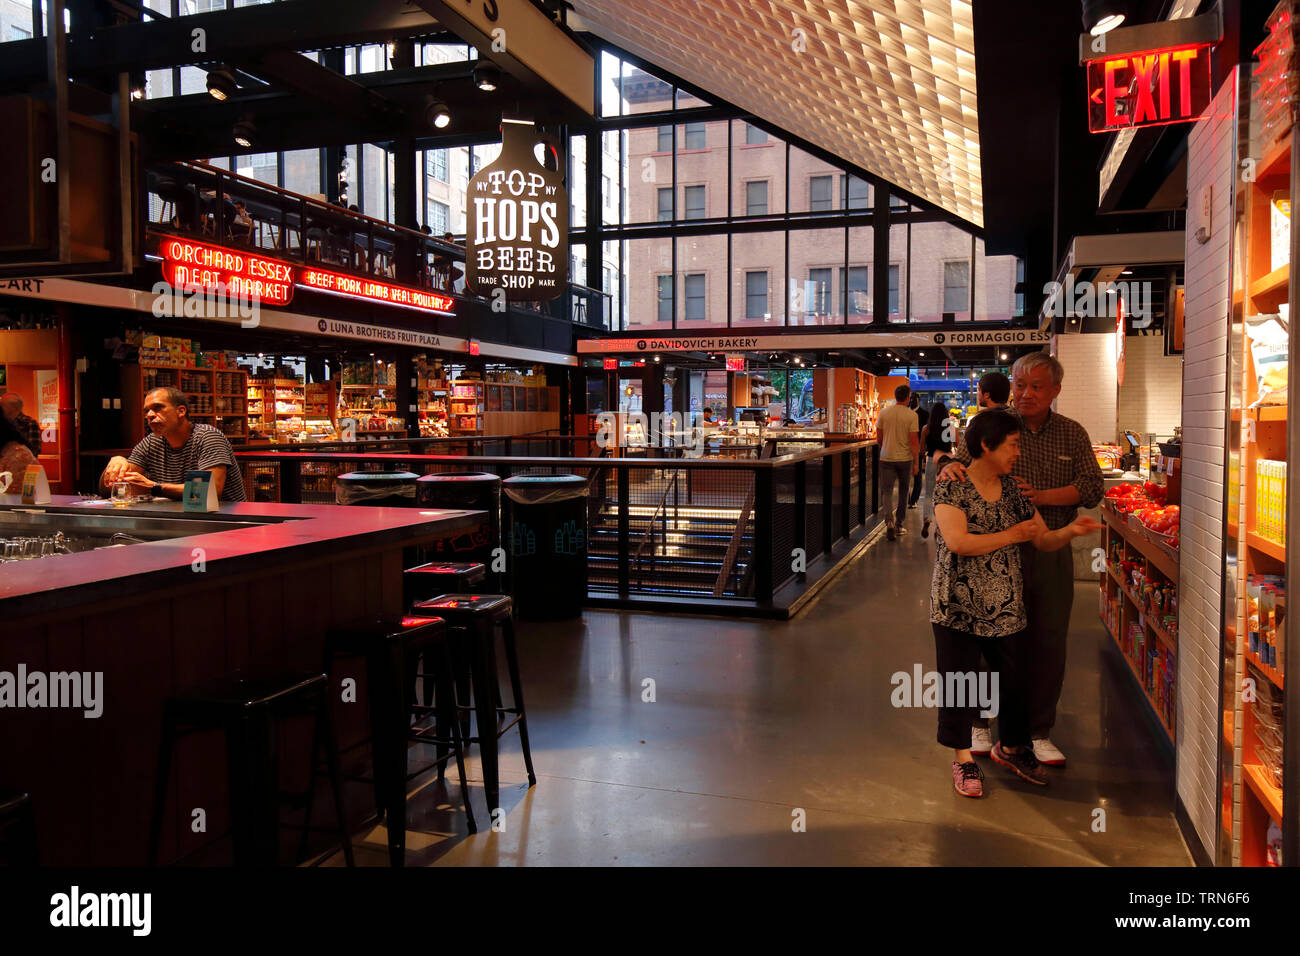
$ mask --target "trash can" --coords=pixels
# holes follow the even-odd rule
[[[400,507],[413,507],[416,503],[416,485],[417,475],[407,472],[352,472],[339,475],[335,480],[335,500],[337,505],[354,505]]]
[[[508,512],[509,560],[508,571],[516,607],[521,618],[532,620],[557,620],[579,616],[587,594],[587,479],[574,475],[537,476],[525,475],[506,479],[503,484]]]
[[[493,569],[493,552],[500,544],[501,478],[495,474],[476,472],[469,473],[433,474],[420,477],[416,483],[416,501],[420,508],[483,511],[487,514],[483,526],[425,547],[429,561],[481,562],[489,569],[489,581],[497,580]]]

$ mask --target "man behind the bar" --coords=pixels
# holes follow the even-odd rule
[[[192,422],[188,416],[188,400],[184,393],[174,388],[156,388],[146,395],[144,404],[146,421],[152,432],[137,444],[128,457],[114,456],[100,479],[105,490],[116,481],[125,480],[142,492],[178,501],[182,496],[186,471],[209,470],[220,502],[241,502],[246,500],[240,470],[229,441],[220,430],[210,425]]]
[[[0,398],[0,410],[11,422],[22,438],[23,442],[34,456],[40,457],[42,444],[40,423],[23,412],[23,399],[15,393],[9,393]]]
[[[1076,519],[1078,507],[1096,507],[1103,496],[1104,482],[1086,430],[1078,423],[1050,409],[1060,392],[1064,371],[1058,360],[1042,351],[1021,356],[1012,367],[1013,414],[1021,419],[1020,456],[1011,472],[1025,496],[1037,507],[1049,529],[1058,530]],[[1053,766],[1064,766],[1067,758],[1050,739],[1065,675],[1068,629],[1074,594],[1073,556],[1070,547],[1047,553],[1021,547],[1029,640],[1022,645],[1031,657],[1022,663],[1030,690],[1030,726],[1034,754],[1040,762]],[[957,443],[953,454],[962,462],[948,464],[939,479],[965,480],[966,450]],[[972,752],[980,735],[978,726],[973,732]],[[985,720],[984,742],[991,740]]]
[[[907,533],[903,525],[906,516],[909,482],[919,471],[919,422],[917,414],[907,406],[912,389],[907,385],[898,385],[895,390],[896,403],[882,410],[878,418],[877,433],[881,451],[879,465],[881,488],[881,508],[886,512],[887,540],[894,541],[899,536]],[[889,505],[893,484],[898,483],[898,507],[891,511]]]

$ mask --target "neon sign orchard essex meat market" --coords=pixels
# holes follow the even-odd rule
[[[210,290],[222,287],[231,292],[270,304],[285,305],[292,299],[294,278],[292,266],[264,257],[180,239],[168,238],[162,244],[163,276],[175,288],[197,287]]]

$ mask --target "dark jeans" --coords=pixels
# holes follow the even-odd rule
[[[1074,592],[1073,561],[1070,546],[1051,552],[1040,552],[1028,543],[1021,548],[1028,637],[1016,650],[1024,656],[1018,664],[1027,681],[1029,729],[1032,737],[1047,737],[1053,728],[1065,674],[1067,639]],[[975,726],[988,727],[989,720],[976,718]]]
[[[925,469],[923,467],[912,480],[912,488],[909,500],[909,506],[915,506],[920,496],[925,475]]]
[[[1002,744],[1014,747],[1030,745],[1026,692],[1022,673],[1018,668],[1029,631],[1023,630],[1006,637],[983,637],[931,622],[935,638],[937,671],[948,687],[948,674],[980,674],[981,653],[990,665],[990,674],[996,673],[998,677],[996,701]],[[941,745],[955,749],[968,749],[971,744],[971,728],[980,711],[978,702],[967,700],[968,707],[940,706],[937,739]],[[945,698],[940,702],[946,706],[956,702]],[[991,676],[987,686],[992,687]]]
[[[906,518],[908,486],[911,476],[912,461],[890,461],[882,460],[878,463],[881,484],[880,499],[880,507],[888,522],[896,526],[901,526]],[[898,487],[897,509],[891,507],[891,495],[895,483]],[[894,512],[891,520],[890,511]]]

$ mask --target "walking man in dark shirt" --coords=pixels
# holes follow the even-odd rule
[[[1104,483],[1088,434],[1080,424],[1053,411],[1051,406],[1062,389],[1063,369],[1057,360],[1043,351],[1024,355],[1012,365],[1013,412],[1024,426],[1020,434],[1020,456],[1011,472],[1026,498],[1037,507],[1049,530],[1059,530],[1074,521],[1078,507],[1095,507],[1103,497]],[[1023,645],[1029,658],[1023,665],[1030,687],[1030,729],[1035,756],[1044,764],[1063,767],[1067,758],[1050,739],[1065,674],[1067,637],[1074,593],[1073,556],[1070,548],[1049,552],[1021,548],[1029,638]],[[962,462],[948,464],[939,479],[965,480],[966,449],[957,443],[953,455]],[[972,752],[981,752],[991,739],[986,724],[982,742],[973,738]]]
[[[145,416],[151,433],[139,442],[128,457],[114,456],[100,479],[105,490],[115,481],[126,480],[138,489],[154,496],[180,500],[184,489],[184,476],[187,471],[206,470],[211,472],[213,485],[221,502],[240,502],[246,500],[239,466],[228,439],[221,431],[210,425],[191,422],[188,416],[188,400],[184,393],[174,388],[157,388],[145,396]]]
[[[41,428],[39,422],[23,413],[23,399],[12,392],[0,398],[0,410],[11,422],[22,438],[23,444],[27,446],[34,456],[40,457],[41,452]]]

